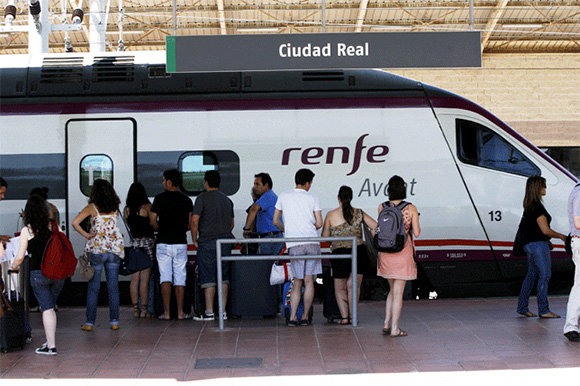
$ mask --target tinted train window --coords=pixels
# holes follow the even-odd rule
[[[100,154],[102,155],[88,155],[83,158],[80,163],[80,185],[81,191],[85,196],[89,196],[94,182],[97,179],[103,179],[108,181],[113,185],[113,163],[110,157]]]
[[[206,170],[218,170],[221,177],[220,191],[229,196],[236,194],[240,186],[240,161],[238,155],[230,150],[179,150],[177,151],[150,151],[137,153],[137,178],[146,188],[149,197],[153,197],[163,191],[162,182],[162,175],[165,170],[177,168],[183,175],[184,185],[187,187],[182,186],[182,191],[191,196],[197,195],[203,191],[203,176]]]
[[[182,184],[182,188],[186,193],[195,195],[201,193],[204,189],[204,175],[206,171],[213,170],[218,170],[218,163],[216,158],[211,152],[189,152],[184,154],[180,157],[179,164],[179,170],[182,174],[183,181]]]
[[[580,147],[549,147],[547,148],[540,148],[544,151],[552,158],[578,178],[580,178]]]
[[[459,159],[463,162],[469,164],[500,171],[524,176],[541,175],[540,169],[536,166],[519,151],[500,136],[491,130],[477,123],[460,119],[456,119],[457,143],[457,151]]]

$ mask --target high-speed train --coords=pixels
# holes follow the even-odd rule
[[[5,199],[0,204],[0,234],[12,234],[19,228],[19,215],[32,188],[40,186],[49,187],[49,200],[60,209],[62,224],[80,254],[85,241],[71,228],[72,220],[85,204],[94,178],[109,178],[123,201],[132,181],[143,182],[151,198],[162,191],[162,172],[175,167],[184,175],[183,191],[194,200],[203,188],[203,175],[206,170],[218,170],[222,176],[222,189],[235,204],[235,235],[241,238],[255,173],[267,172],[273,177],[275,193],[294,188],[293,175],[299,168],[308,167],[316,174],[311,191],[319,197],[324,213],[337,206],[337,191],[342,184],[351,186],[355,194],[353,204],[376,216],[378,205],[387,199],[386,186],[391,175],[401,175],[408,184],[408,200],[419,208],[422,233],[417,242],[416,258],[423,276],[436,290],[447,286],[505,282],[525,276],[526,260],[512,256],[512,243],[521,216],[526,177],[539,174],[547,179],[546,207],[553,217],[552,228],[567,233],[566,201],[576,178],[494,115],[479,106],[450,92],[377,70],[202,73],[166,73],[164,52],[119,53],[0,56],[0,175],[10,184]],[[553,254],[553,271],[571,269],[571,262],[564,253],[562,243],[556,242]]]

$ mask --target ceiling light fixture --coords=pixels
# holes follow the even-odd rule
[[[248,33],[257,32],[278,32],[280,28],[274,27],[271,28],[239,28],[238,27],[237,32],[250,32]]]
[[[504,24],[503,27],[506,28],[541,28],[545,26],[542,24]]]
[[[412,29],[413,27],[414,26],[406,25],[387,25],[383,26],[375,26],[371,27],[371,30],[384,30],[403,29]]]

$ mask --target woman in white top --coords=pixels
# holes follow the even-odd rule
[[[84,251],[89,253],[89,261],[94,270],[94,276],[88,282],[86,321],[80,328],[85,331],[92,331],[96,322],[98,296],[100,288],[101,274],[104,266],[106,276],[109,305],[109,322],[112,330],[119,330],[119,300],[118,277],[120,262],[124,255],[123,237],[118,225],[119,208],[120,200],[110,183],[98,178],[94,183],[90,196],[89,203],[75,218],[72,224],[75,230],[88,240]],[[82,229],[80,223],[90,215],[92,219],[90,233]]]

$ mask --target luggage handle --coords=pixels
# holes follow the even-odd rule
[[[20,296],[17,279],[18,279],[19,270],[16,270],[8,269],[8,287],[6,290],[8,301],[12,302],[12,291],[14,291],[16,300],[18,303]]]

